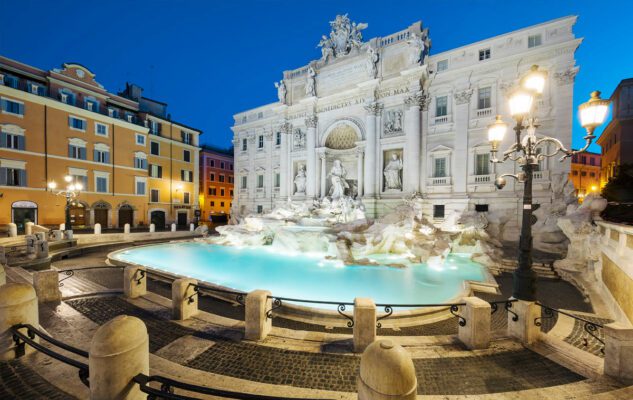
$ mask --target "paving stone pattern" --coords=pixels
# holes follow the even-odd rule
[[[600,357],[605,357],[601,350],[604,348],[604,344],[589,334],[585,328],[585,322],[579,320],[575,320],[573,329],[569,336],[564,339],[564,341],[578,348]],[[592,322],[603,326],[606,324],[613,322],[612,320],[582,315],[582,318]],[[603,329],[598,327],[596,331],[591,333],[597,336],[600,340],[605,341]]]
[[[75,398],[62,391],[47,381],[19,360],[15,360],[8,362],[0,362],[0,399],[7,400],[17,399],[42,400],[64,400],[73,399]]]

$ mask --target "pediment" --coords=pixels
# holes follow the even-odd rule
[[[83,65],[75,63],[65,63],[62,65],[62,69],[55,69],[54,72],[82,82],[89,85],[104,89],[103,85],[102,85],[95,80],[96,75]]]

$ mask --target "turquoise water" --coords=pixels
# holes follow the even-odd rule
[[[118,252],[113,258],[138,264],[197,279],[246,292],[256,289],[267,289],[275,296],[330,301],[353,302],[354,297],[371,297],[377,303],[404,304],[443,303],[460,294],[465,280],[485,281],[481,265],[470,260],[468,255],[449,254],[445,261],[436,265],[412,264],[405,268],[378,266],[345,265],[341,261],[327,260],[318,255],[302,254],[288,255],[275,252],[269,246],[259,247],[234,247],[192,242],[148,246]],[[336,306],[316,306],[331,309]]]

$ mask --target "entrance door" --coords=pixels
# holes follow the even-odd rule
[[[94,220],[95,224],[99,223],[103,229],[108,227],[108,210],[106,209],[95,209],[94,212]]]
[[[86,215],[85,206],[80,203],[70,207],[70,212],[71,224],[74,226],[86,226]]]
[[[163,211],[152,211],[150,215],[150,223],[154,224],[156,230],[164,230],[165,228],[165,212]]]
[[[177,216],[177,225],[180,227],[186,227],[187,223],[187,213],[178,213]]]
[[[16,224],[18,233],[23,234],[25,229],[25,225],[28,221],[37,224],[37,204],[33,202],[29,201],[17,201],[12,204],[11,210],[12,222]]]
[[[127,222],[131,227],[133,224],[133,211],[132,207],[128,205],[123,205],[119,210],[119,228],[124,228],[124,226]]]

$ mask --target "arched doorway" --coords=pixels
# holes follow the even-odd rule
[[[109,219],[108,214],[111,207],[107,202],[103,201],[99,201],[94,203],[92,207],[94,214],[94,222],[95,224],[99,223],[103,229],[109,227]]]
[[[161,210],[155,210],[150,213],[150,223],[155,225],[155,229],[157,230],[161,230],[165,229],[165,212]]]
[[[131,225],[129,226],[133,226],[133,215],[134,211],[132,206],[128,204],[124,204],[119,207],[118,216],[118,224],[119,228],[123,228],[126,223]]]
[[[86,212],[87,214],[86,207],[83,203],[77,202],[72,202],[70,209],[70,215],[71,223],[74,227],[85,226],[87,221]]]
[[[31,201],[17,201],[12,204],[11,211],[11,218],[12,222],[16,224],[18,233],[24,233],[25,228],[25,224],[28,222],[38,223],[37,218],[37,214],[38,208],[37,204]]]

